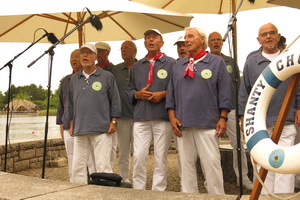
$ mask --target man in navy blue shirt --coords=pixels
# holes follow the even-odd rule
[[[165,108],[165,99],[167,87],[172,71],[172,69],[176,61],[172,58],[164,54],[160,50],[164,43],[162,36],[158,30],[154,29],[150,29],[144,33],[145,39],[144,43],[148,53],[145,57],[135,63],[131,71],[130,80],[126,92],[129,98],[129,101],[135,105],[133,117],[134,123],[133,131],[134,143],[134,148],[133,185],[134,189],[145,189],[146,185],[146,162],[149,150],[151,140],[154,139],[154,160],[155,158],[153,178],[152,190],[164,191],[167,186],[167,178],[166,174],[167,170],[167,155],[171,140],[172,132],[168,118],[168,114]]]
[[[231,108],[229,76],[226,69],[224,60],[220,57],[206,52],[207,44],[207,38],[205,32],[198,28],[186,28],[185,38],[187,50],[189,53],[189,57],[179,60],[174,67],[170,82],[168,87],[166,99],[166,108],[168,111],[170,121],[174,134],[178,137],[177,141],[181,167],[181,188],[182,192],[193,193],[199,193],[198,186],[196,168],[195,164],[198,156],[200,157],[201,163],[206,181],[206,186],[208,193],[217,194],[224,194],[223,178],[218,141],[218,137],[225,135],[227,116]]]

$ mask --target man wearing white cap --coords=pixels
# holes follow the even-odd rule
[[[70,135],[74,137],[73,179],[73,183],[78,183],[87,184],[87,172],[86,165],[91,151],[94,151],[95,159],[96,171],[101,172],[112,173],[110,162],[112,144],[112,135],[115,134],[117,121],[121,116],[121,103],[116,83],[113,74],[95,66],[95,62],[97,57],[97,50],[95,46],[91,44],[84,44],[80,49],[80,61],[83,67],[83,69],[71,77],[69,92],[69,105]]]
[[[184,37],[182,36],[180,36],[176,42],[173,44],[178,46],[177,47],[178,58],[177,60],[184,58],[188,55],[188,53],[186,49]]]
[[[114,66],[109,60],[108,57],[110,53],[111,49],[110,45],[104,42],[97,42],[95,45],[97,49],[97,62],[96,66],[106,70],[111,71]]]
[[[146,185],[146,162],[149,150],[151,140],[154,139],[154,158],[155,160],[152,186],[152,190],[165,191],[167,184],[167,178],[166,174],[167,168],[167,155],[170,144],[172,134],[172,130],[168,118],[168,114],[165,108],[165,100],[167,87],[172,71],[174,65],[176,61],[172,58],[167,56],[160,51],[164,43],[161,33],[155,29],[149,29],[144,34],[144,44],[148,52],[148,54],[143,58],[135,63],[131,71],[129,83],[126,92],[130,101],[135,105],[133,118],[134,122],[133,128],[134,146],[134,152],[133,157],[134,161],[133,172],[133,185],[134,189],[145,189]]]
[[[79,49],[75,49],[77,50],[72,51],[70,58],[70,63],[73,70],[72,73],[64,77],[61,82],[60,86],[59,101],[59,105],[57,111],[57,115],[56,124],[60,125],[60,130],[62,138],[64,141],[65,146],[67,155],[68,164],[68,168],[69,172],[70,182],[72,182],[72,171],[73,157],[74,141],[74,137],[71,137],[69,132],[70,126],[70,122],[68,118],[69,87],[69,83],[72,75],[73,75],[78,72],[82,69],[82,66],[80,62],[80,53]],[[91,174],[95,172],[94,156],[92,153],[88,162],[88,170],[89,174]]]

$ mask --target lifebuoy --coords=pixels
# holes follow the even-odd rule
[[[250,93],[245,110],[244,119],[244,135],[248,150],[253,158],[259,165],[268,170],[279,173],[289,174],[300,173],[300,144],[289,147],[283,147],[279,146],[272,141],[268,135],[266,127],[266,113],[270,100],[277,88],[281,83],[292,75],[300,72],[300,53],[296,53],[295,51],[289,51],[279,56],[266,67],[255,83]]]

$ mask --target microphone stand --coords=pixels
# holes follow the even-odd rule
[[[9,68],[9,82],[8,91],[7,102],[8,100],[7,108],[7,112],[6,129],[5,146],[5,152],[4,163],[4,167],[3,171],[6,172],[7,162],[7,154],[9,131],[9,116],[10,108],[11,90],[11,82],[12,72],[13,64],[12,64],[15,59],[16,59],[29,49],[34,45],[40,41],[42,39],[48,35],[46,34],[43,35],[43,36],[33,43],[26,48],[25,50],[18,54],[12,59],[3,66],[0,70],[0,71],[6,67],[8,66]]]
[[[49,70],[50,70],[48,79],[48,95],[46,117],[45,128],[44,147],[43,161],[42,172],[42,177],[44,180],[45,170],[46,157],[47,145],[48,127],[49,108],[50,104],[51,85],[52,66],[53,63],[54,49],[58,44],[66,38],[83,25],[90,20],[90,18],[89,16],[86,20],[80,23],[70,31],[64,36],[51,46],[50,46],[48,50],[47,50],[40,56],[35,60],[31,62],[28,66],[28,68],[30,67],[46,54],[49,54]]]
[[[239,187],[240,193],[237,199],[241,198],[243,194],[243,186],[242,171],[241,152],[241,136],[239,123],[239,119],[238,94],[239,89],[238,85],[239,71],[234,70],[235,80],[234,84],[235,88],[235,103],[236,101],[235,109],[236,129],[237,154],[237,158],[239,174]],[[236,16],[243,2],[243,0],[241,0],[239,5],[236,11],[232,16],[228,24],[227,32],[224,36],[223,41],[224,42],[228,36],[228,34],[231,30],[233,40],[232,41],[233,45],[234,65],[234,69],[236,69],[237,68],[236,45],[235,46],[237,39],[236,41],[235,24],[236,20],[237,22]]]

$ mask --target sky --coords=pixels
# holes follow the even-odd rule
[[[52,69],[49,64],[49,55],[46,54],[29,68],[28,65],[44,53],[52,44],[38,43],[14,60],[11,72],[11,84],[17,86],[21,86],[33,84],[40,85],[47,90],[50,85],[52,91],[58,89],[60,79],[72,72],[69,60],[70,54],[74,49],[78,48],[78,44],[58,44],[54,50]],[[238,12],[236,16],[237,20],[237,42],[238,64],[241,72],[247,56],[251,51],[258,49],[260,45],[257,41],[258,28],[262,25],[271,22],[276,25],[282,35],[286,37],[288,45],[294,41],[299,35],[300,31],[299,21],[300,17],[300,9],[285,7],[276,7],[272,8],[268,8],[245,11]],[[199,27],[208,34],[214,31],[218,31],[223,37],[225,35],[230,19],[229,13],[220,15],[214,14],[193,14],[194,16],[190,24],[191,27]],[[9,82],[9,68],[3,66],[28,47],[31,43],[0,43],[0,69],[3,68],[0,72],[0,91],[4,92],[8,90]],[[184,31],[163,34],[165,43],[161,50],[169,56],[177,58],[176,46],[173,45],[179,37],[184,34]],[[109,60],[115,65],[123,61],[121,57],[120,47],[123,41],[107,41],[110,45],[112,49],[109,56]],[[143,58],[147,53],[143,43],[143,39],[134,41],[138,47],[137,59]],[[222,52],[227,55],[231,55],[229,50],[232,45],[232,39],[230,35],[224,43]],[[300,43],[298,40],[291,46],[290,50],[300,50]]]

